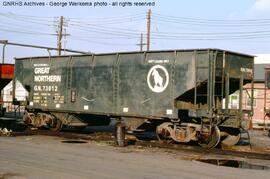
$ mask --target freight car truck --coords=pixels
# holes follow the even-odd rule
[[[243,85],[253,82],[253,56],[217,49],[195,49],[193,50],[178,50],[100,54],[72,56],[53,56],[24,58],[16,59],[16,79],[20,81],[29,92],[27,112],[24,118],[26,123],[38,127],[45,125],[53,130],[59,130],[63,124],[74,126],[94,125],[98,123],[109,123],[111,119],[119,120],[118,125],[133,133],[150,130],[155,130],[158,138],[162,140],[172,140],[178,142],[198,141],[202,147],[215,147],[222,139],[225,144],[230,145],[236,144],[240,137],[240,125],[243,114],[242,105],[237,110],[228,109],[229,95],[238,90],[240,95],[239,105],[242,103]]]
[[[4,107],[3,106],[4,103],[2,93],[3,88],[14,78],[14,65],[12,64],[0,64],[0,94],[1,92],[0,99],[0,116],[4,116],[5,111],[6,111]]]

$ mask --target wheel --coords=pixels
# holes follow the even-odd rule
[[[172,139],[168,137],[163,136],[157,133],[156,132],[156,136],[159,142],[160,140],[161,143],[168,144],[172,144],[174,142],[173,139]]]
[[[205,135],[201,135],[198,143],[201,147],[206,148],[213,148],[217,146],[219,144],[220,140],[221,137],[219,128],[216,126],[211,128],[211,134]]]
[[[156,136],[158,140],[159,141],[163,143],[165,143],[169,144],[173,142],[173,140],[170,136],[170,132],[168,130],[169,127],[173,125],[171,122],[165,122],[160,125],[156,127]]]
[[[61,131],[63,124],[61,120],[54,118],[51,124],[48,125],[49,130],[52,131]]]

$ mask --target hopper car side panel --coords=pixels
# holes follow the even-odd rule
[[[160,51],[106,54],[74,56],[38,57],[16,59],[16,78],[30,91],[28,108],[36,117],[29,117],[31,121],[38,119],[49,119],[43,123],[59,119],[65,124],[69,124],[81,122],[88,122],[93,119],[91,115],[113,118],[122,119],[132,128],[140,128],[145,120],[160,119],[156,132],[164,137],[164,132],[176,141],[185,142],[192,140],[202,140],[199,136],[203,134],[203,141],[209,146],[214,146],[220,141],[220,133],[218,127],[230,128],[221,134],[230,135],[231,128],[239,128],[242,112],[241,108],[233,113],[227,109],[228,95],[238,90],[242,93],[244,84],[253,82],[253,56],[215,49],[199,49],[194,50]],[[212,143],[207,140],[212,135],[217,137],[211,139]],[[222,100],[226,99],[224,106]]]
[[[179,98],[189,90],[193,90],[184,100],[191,103],[194,103],[194,87],[208,80],[209,74],[209,58],[212,58],[208,51],[196,52],[181,52],[155,53],[115,54],[111,55],[81,56],[46,58],[40,58],[28,60],[17,60],[16,64],[17,70],[17,76],[27,89],[30,89],[30,100],[33,104],[32,108],[55,110],[73,111],[85,113],[92,112],[96,113],[147,116],[178,118],[176,103]],[[253,69],[252,64],[250,59],[228,55],[224,70],[229,74],[231,79],[239,79],[240,69]],[[149,82],[147,79],[149,71],[154,66],[162,66],[167,72],[167,77],[161,68],[157,68],[160,79],[163,79],[163,84],[155,84],[153,73],[149,75]],[[223,69],[220,61],[224,59],[217,58],[216,71],[217,76],[221,78]],[[149,86],[165,86],[166,80],[169,80],[166,88],[161,92],[154,92]],[[205,96],[197,96],[203,103],[207,103],[207,89],[201,89]],[[49,68],[48,74],[45,72],[35,72],[39,68]],[[231,93],[239,88],[239,84],[233,86]],[[169,115],[167,114],[168,110],[173,112]],[[43,78],[44,76],[52,79]],[[244,78],[250,78],[245,75]],[[61,79],[53,79],[58,77]],[[218,89],[215,91],[222,91]]]

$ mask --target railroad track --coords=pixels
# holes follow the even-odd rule
[[[141,145],[147,147],[155,147],[168,149],[179,150],[189,152],[196,153],[200,155],[205,155],[209,154],[214,155],[231,156],[244,158],[253,159],[270,160],[270,154],[265,153],[261,153],[249,151],[238,151],[234,149],[233,150],[216,148],[209,149],[205,149],[198,146],[192,146],[181,144],[164,144],[157,141],[151,142],[140,141],[136,142],[136,145]]]

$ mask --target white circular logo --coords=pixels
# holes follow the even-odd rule
[[[169,75],[165,67],[164,67],[160,65],[156,65],[152,67],[151,68],[148,73],[147,78],[148,87],[154,92],[159,93],[164,91],[168,85],[169,81]]]

